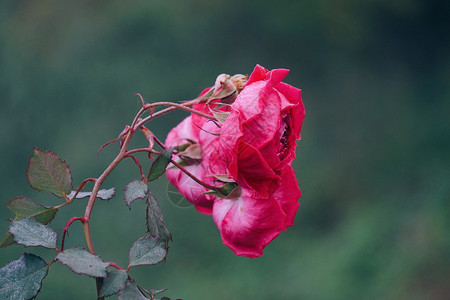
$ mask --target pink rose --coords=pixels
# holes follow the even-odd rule
[[[239,86],[236,93],[228,94],[231,89],[227,75],[219,75],[214,88],[204,90],[201,95],[209,98],[208,103],[203,102],[195,105],[194,109],[210,114],[224,113],[227,118],[221,125],[194,114],[187,118],[169,133],[166,142],[167,146],[179,145],[191,140],[201,151],[198,160],[192,162],[188,158],[186,169],[208,185],[218,186],[231,180],[239,184],[238,193],[225,199],[205,194],[208,190],[177,169],[168,169],[167,174],[168,178],[191,203],[201,212],[211,214],[220,231],[223,242],[238,255],[253,257],[262,255],[262,250],[283,230],[292,225],[299,205],[298,200],[301,194],[294,172],[291,166],[295,153],[296,142],[300,137],[300,131],[304,115],[304,109],[299,90],[280,81],[287,75],[287,70],[280,69],[269,71],[258,65],[243,88]],[[217,95],[230,95],[225,98],[235,102],[230,106],[220,104],[222,100],[213,98]],[[184,159],[182,153],[176,158]]]
[[[198,157],[185,157],[182,152],[172,158],[176,161],[183,161],[184,168],[196,177],[206,183],[212,184],[214,179],[210,175],[209,169],[208,155],[203,155],[203,151],[208,151],[208,147],[204,147],[209,143],[206,136],[203,140],[203,148],[198,142],[199,138],[198,131],[194,129],[191,116],[189,116],[169,132],[165,142],[165,146],[169,147],[192,143],[191,147],[197,152]],[[183,194],[185,198],[195,206],[197,210],[205,214],[211,214],[213,202],[216,197],[204,193],[209,191],[207,188],[199,184],[186,174],[179,169],[170,166],[166,172],[169,181]],[[210,134],[210,139],[216,139],[218,138]]]
[[[289,71],[285,69],[277,69],[270,71],[257,65],[244,88],[231,106],[231,112],[221,129],[220,140],[223,159],[227,164],[229,173],[241,186],[251,188],[258,192],[263,197],[269,196],[281,183],[280,172],[286,165],[290,166],[295,155],[296,140],[300,139],[300,131],[305,113],[300,90],[285,83],[281,82]]]

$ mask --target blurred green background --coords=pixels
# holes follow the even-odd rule
[[[224,1],[189,0],[103,1],[4,1],[0,5],[0,232],[6,232],[12,215],[4,205],[13,197],[23,195],[46,204],[57,204],[59,200],[29,187],[24,171],[33,146],[53,150],[70,164],[75,185],[88,177],[97,177],[118,151],[117,145],[110,146],[97,157],[97,150],[103,143],[116,137],[132,119],[140,104],[134,94],[140,92],[147,101],[164,100],[180,101],[194,98],[203,88],[212,85],[217,74],[250,73],[257,62],[269,69],[283,67],[292,70],[285,81],[302,89],[307,112],[294,166],[303,193],[295,224],[270,244],[262,257],[255,259],[237,257],[221,243],[219,233],[210,217],[199,214],[192,208],[179,208],[168,202],[165,178],[152,185],[161,205],[168,226],[174,236],[166,263],[157,266],[137,268],[131,272],[137,282],[147,288],[168,288],[164,295],[189,299],[448,299],[450,292],[450,117],[449,1],[390,0]],[[140,236],[145,234],[144,205],[136,202],[131,213],[122,202],[124,185],[140,176],[131,161],[127,161],[113,173],[103,187],[117,187],[117,196],[108,202],[97,201],[93,214],[92,226],[94,246],[103,259],[126,266],[129,246]],[[72,273],[57,262],[51,268],[38,299],[95,299],[95,285],[92,279]],[[26,251],[36,253],[51,261],[54,252],[13,246],[0,250],[1,266]],[[151,123],[150,128],[161,138],[187,114],[178,112]],[[83,215],[85,199],[62,210],[51,225],[60,231],[69,217]],[[84,246],[80,223],[71,227],[67,247]],[[144,139],[137,138],[135,145],[145,145]]]

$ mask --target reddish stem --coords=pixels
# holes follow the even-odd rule
[[[74,196],[73,195],[72,199],[68,199],[70,200],[70,202],[74,200],[79,193],[79,192],[83,190],[83,189],[87,183],[88,182],[93,181],[91,182],[96,182],[97,179],[95,178],[88,178],[84,180],[83,180],[78,187],[76,192]]]
[[[155,136],[154,135],[154,139],[157,144],[164,150],[166,149],[166,146]]]
[[[83,222],[84,221],[84,217],[74,217],[70,219],[69,220],[66,224],[63,230],[63,234],[61,244],[61,251],[64,251],[65,238],[68,231],[68,229],[74,222],[79,220]]]
[[[147,110],[157,106],[167,106],[174,107],[176,108],[185,110],[211,120],[217,120],[214,116],[198,111],[187,106],[186,103],[182,104],[171,102],[165,101],[161,101],[163,102],[157,102],[145,105],[145,109]],[[150,116],[151,117],[155,117],[156,113]]]
[[[145,102],[141,94],[140,93],[136,93],[138,94],[134,94],[140,98],[142,105],[143,109],[145,106]]]
[[[139,148],[131,150],[130,150],[125,153],[128,155],[140,152],[153,152],[153,150],[149,148]]]
[[[90,222],[90,216],[99,190],[101,186],[104,181],[108,176],[120,162],[120,161],[126,157],[126,150],[131,138],[135,131],[136,124],[142,114],[146,110],[143,108],[141,108],[135,117],[128,133],[126,136],[119,153],[116,157],[95,182],[94,186],[87,205],[85,211],[84,217],[83,228],[85,239],[88,249],[91,254],[95,254],[95,253],[91,237],[89,224]]]
[[[134,163],[138,166],[142,180],[145,180],[145,177],[143,173],[142,166],[139,161],[135,156],[129,154],[130,152],[129,150],[126,154],[126,157],[129,157],[133,159]]]
[[[84,216],[82,219],[83,228],[86,244],[88,249],[91,254],[95,254],[94,247],[92,241],[89,224],[90,224],[90,218],[93,207],[99,190],[104,181],[120,162],[128,155],[127,150],[130,140],[134,133],[143,125],[147,122],[156,117],[177,109],[182,109],[199,115],[209,119],[216,120],[213,116],[203,113],[186,106],[189,106],[198,103],[198,99],[194,99],[183,104],[168,102],[158,102],[150,104],[144,104],[143,106],[136,115],[121,145],[120,151],[116,157],[104,171],[96,180],[91,194],[86,207]],[[155,106],[171,106],[156,113],[153,113]],[[196,178],[191,174],[186,173],[197,182],[209,188],[214,188],[214,187],[206,185]],[[140,120],[140,117],[147,109],[151,112],[150,116]],[[99,294],[101,283],[101,279],[96,277],[97,291]],[[175,162],[173,163],[186,172],[188,172],[185,169]]]
[[[190,108],[188,106],[194,105],[200,102],[199,101],[198,99],[194,99],[181,104],[169,102],[158,102],[147,105],[159,106],[157,105],[172,106],[165,109],[163,109],[141,120],[137,125],[138,127],[155,118],[159,116],[178,109],[182,109],[190,111],[190,112],[204,116],[209,119],[215,120],[215,118],[210,115],[208,115]]]
[[[181,165],[175,161],[173,160],[171,160],[171,164],[172,163],[183,172],[196,182],[201,185],[211,190],[216,190],[216,187],[210,185],[205,183],[196,177]]]
[[[119,266],[115,263],[113,262],[109,262],[109,264],[108,262],[109,266],[111,266],[115,268],[121,270],[125,270],[123,268]]]

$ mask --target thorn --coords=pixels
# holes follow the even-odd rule
[[[143,108],[145,108],[145,102],[143,98],[140,93],[138,93],[134,95],[137,96],[140,98],[142,105]]]
[[[101,150],[107,146],[118,141],[120,138],[121,137],[117,138],[102,145],[99,149],[97,155],[98,153],[98,157],[99,155]]]

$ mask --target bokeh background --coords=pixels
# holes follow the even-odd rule
[[[140,285],[149,288],[168,288],[164,295],[189,299],[448,299],[450,292],[450,93],[449,0],[389,0],[221,1],[192,0],[100,1],[36,1],[3,0],[0,4],[0,233],[6,232],[12,215],[4,205],[13,197],[23,195],[46,204],[57,204],[60,200],[29,188],[25,171],[33,146],[55,151],[70,164],[75,184],[100,174],[118,151],[117,145],[110,146],[97,157],[97,150],[103,143],[116,137],[139,109],[138,92],[148,101],[165,100],[180,101],[194,98],[205,87],[212,85],[217,74],[250,73],[258,62],[269,69],[283,67],[292,70],[285,81],[302,89],[307,112],[294,166],[303,193],[295,224],[270,244],[262,257],[255,259],[237,257],[221,243],[219,233],[210,217],[198,213],[192,208],[178,208],[167,199],[167,179],[160,180],[150,187],[158,197],[168,226],[174,236],[166,263],[157,266],[135,268],[131,273]],[[95,248],[102,258],[126,266],[128,249],[138,237],[145,234],[144,203],[135,203],[131,213],[124,205],[122,189],[130,181],[140,176],[130,160],[120,166],[105,183],[105,188],[116,186],[118,195],[107,203],[98,200],[93,212],[92,229]],[[92,279],[72,273],[57,262],[51,268],[38,299],[95,299],[95,285]],[[51,251],[13,246],[0,250],[1,266],[26,251],[36,253],[50,261],[55,254]],[[161,138],[187,114],[177,112],[152,123],[150,127]],[[86,201],[80,201],[59,212],[52,224],[59,231],[70,217],[82,215]],[[73,224],[68,239],[68,247],[85,247],[80,224]],[[135,145],[145,145],[145,140],[137,138]]]

